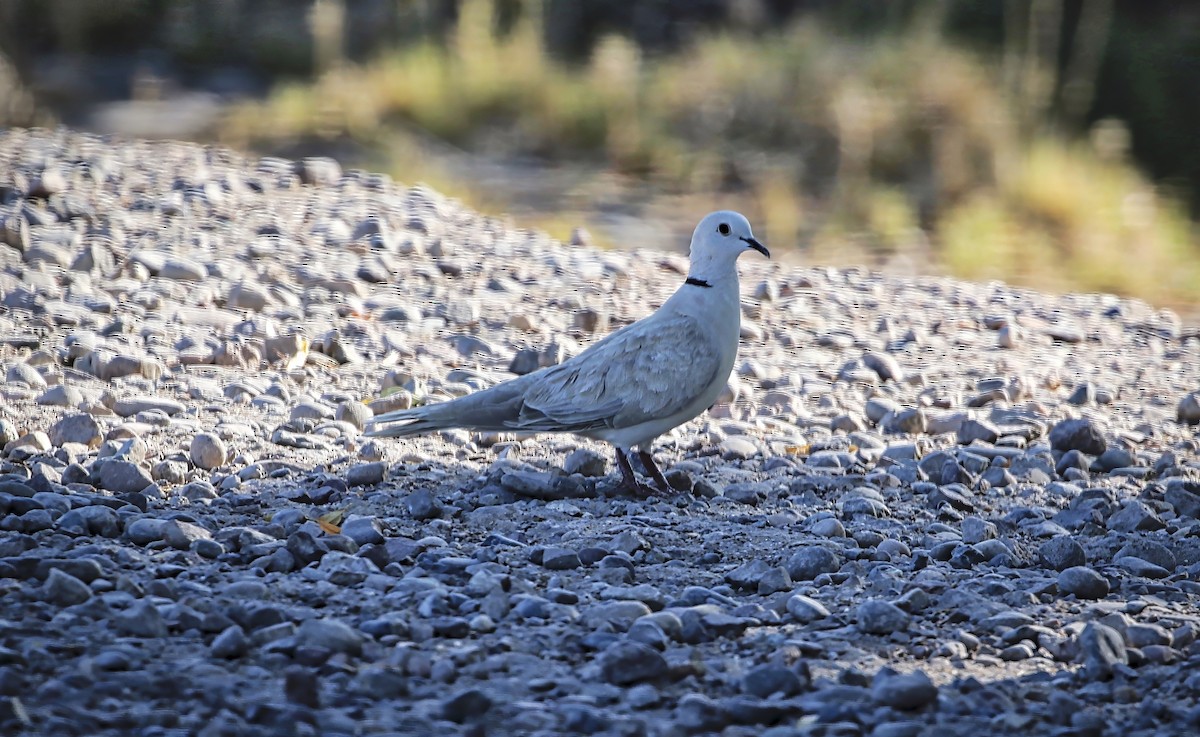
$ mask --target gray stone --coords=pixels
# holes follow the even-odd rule
[[[936,702],[939,690],[922,670],[916,670],[909,673],[899,674],[881,670],[872,684],[871,693],[873,699],[880,704],[899,710],[914,710]]]
[[[813,545],[799,550],[792,554],[785,565],[788,575],[795,581],[807,581],[812,580],[822,573],[831,573],[837,571],[841,566],[841,562],[836,554],[830,550],[819,545]]]
[[[869,600],[859,605],[856,610],[856,626],[860,631],[870,634],[888,634],[905,629],[911,616],[892,603],[880,600]]]
[[[364,636],[359,632],[340,620],[329,618],[307,620],[301,624],[297,632],[297,639],[301,644],[318,647],[337,653],[344,653],[355,656],[360,655],[362,651]]]
[[[578,448],[567,455],[564,461],[564,470],[570,474],[579,474],[590,477],[600,477],[606,475],[608,468],[608,462],[605,456],[589,448]]]
[[[168,630],[166,622],[157,608],[149,599],[141,599],[132,604],[129,608],[113,617],[113,621],[118,631],[124,634],[144,638],[163,638],[168,634]]]
[[[190,443],[189,454],[193,464],[204,470],[212,470],[224,464],[228,453],[225,443],[217,434],[209,432],[202,432],[195,435]]]
[[[1057,583],[1060,594],[1065,595],[1074,595],[1080,599],[1101,599],[1108,595],[1110,588],[1109,582],[1099,573],[1093,569],[1085,566],[1075,566],[1063,570],[1059,575]]]
[[[387,478],[389,466],[387,462],[381,461],[355,464],[346,470],[346,483],[351,486],[369,486],[381,483]]]
[[[6,383],[10,384],[21,383],[25,384],[30,387],[37,390],[46,389],[47,383],[35,367],[23,362],[17,362],[10,365],[6,373]]]
[[[92,597],[92,590],[88,585],[79,579],[61,570],[55,568],[50,570],[49,575],[43,586],[42,597],[45,601],[60,606],[69,606],[83,603]]]
[[[148,395],[137,395],[118,398],[112,408],[114,413],[122,417],[128,417],[153,410],[157,410],[171,416],[184,412],[187,408],[183,403],[173,399]]]
[[[1192,425],[1200,424],[1200,391],[1187,393],[1179,402],[1177,408],[1177,418],[1178,422]]]
[[[443,508],[440,502],[428,488],[421,488],[408,495],[403,502],[405,507],[413,519],[420,521],[439,518],[443,512]]]
[[[996,442],[1001,434],[999,428],[986,420],[966,419],[959,427],[957,431],[957,439],[960,444],[967,445],[975,441],[981,441],[991,444]]]
[[[249,651],[249,641],[242,627],[235,624],[228,627],[219,634],[213,641],[210,647],[210,653],[213,658],[229,659],[241,657]]]
[[[120,518],[114,510],[100,504],[72,509],[57,519],[58,529],[69,534],[78,535],[97,535],[113,539],[122,533],[122,523]]]
[[[169,545],[179,550],[190,550],[194,541],[211,539],[212,535],[206,528],[181,520],[170,520],[163,526],[163,539]]]
[[[52,425],[48,431],[48,435],[52,444],[57,447],[61,447],[65,443],[77,443],[93,448],[99,446],[103,439],[103,432],[97,420],[89,414],[80,413],[65,416]]]
[[[600,657],[601,672],[605,680],[619,686],[625,686],[658,679],[664,677],[668,671],[668,663],[659,652],[644,644],[630,641],[619,641],[605,650]]]
[[[349,423],[361,432],[364,429],[367,422],[373,418],[374,414],[370,407],[361,402],[353,401],[343,401],[338,406],[335,415],[335,420]]]
[[[742,460],[754,457],[759,454],[759,447],[751,440],[744,436],[733,436],[723,441],[718,448],[722,459],[727,460]]]
[[[1071,537],[1064,535],[1060,535],[1044,542],[1039,547],[1039,555],[1043,563],[1048,567],[1060,572],[1073,567],[1086,565],[1086,557],[1083,547]]]
[[[350,515],[341,526],[341,533],[351,539],[360,546],[371,544],[383,545],[385,541],[382,525],[376,517],[370,516]]]
[[[116,493],[130,493],[139,492],[153,484],[153,480],[147,472],[137,464],[130,461],[113,459],[104,461],[95,477],[95,483],[99,488]]]
[[[1079,650],[1084,663],[1084,672],[1091,680],[1102,680],[1111,677],[1115,666],[1128,664],[1129,660],[1122,636],[1118,631],[1106,625],[1094,621],[1087,623],[1078,638]]]
[[[1063,420],[1054,426],[1050,431],[1049,438],[1052,448],[1064,452],[1076,450],[1089,455],[1097,456],[1103,453],[1107,447],[1107,442],[1101,429],[1092,420],[1084,418]]]

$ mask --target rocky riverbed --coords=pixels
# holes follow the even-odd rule
[[[726,395],[711,412],[667,436],[656,451],[678,496],[641,499],[619,496],[608,448],[568,436],[518,437],[451,432],[404,441],[365,439],[362,425],[373,413],[443,399],[561,360],[592,340],[655,309],[684,278],[686,258],[666,251],[597,252],[475,214],[433,192],[325,161],[246,160],[228,151],[186,144],[108,141],[66,131],[0,131],[0,673],[0,732],[7,735],[691,735],[1158,735],[1200,730],[1200,336],[1171,313],[1109,295],[1053,296],[1008,287],[743,261],[743,347]]]

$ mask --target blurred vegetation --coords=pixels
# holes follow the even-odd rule
[[[272,71],[270,93],[230,107],[212,135],[236,147],[290,154],[336,152],[352,164],[391,170],[401,181],[425,181],[488,212],[534,209],[536,224],[563,238],[587,212],[620,209],[644,216],[656,201],[689,217],[709,207],[730,206],[745,210],[776,250],[795,244],[809,261],[943,270],[972,279],[1001,279],[1051,289],[1103,290],[1143,296],[1163,305],[1200,303],[1200,240],[1193,216],[1200,211],[1200,95],[1200,9],[1159,0],[1012,0],[986,4],[967,0],[697,0],[645,0],[634,7],[607,0],[313,0],[301,18],[294,3],[116,0],[131,28],[177,50],[188,65],[217,56]],[[540,207],[516,207],[522,189],[542,178],[546,192],[574,191],[569,208],[552,196]],[[95,47],[82,10],[70,30],[81,47]],[[152,23],[156,9],[174,19],[167,27]],[[498,166],[509,179],[483,176]]]

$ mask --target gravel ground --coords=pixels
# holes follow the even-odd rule
[[[1200,730],[1200,337],[1170,312],[1108,295],[1052,296],[1009,287],[743,261],[744,344],[726,396],[710,413],[665,437],[656,452],[679,496],[641,499],[618,496],[608,448],[568,436],[517,437],[450,432],[399,442],[363,438],[362,424],[374,413],[453,396],[561,360],[601,335],[654,310],[684,278],[681,254],[571,247],[467,210],[433,192],[323,161],[245,160],[227,151],[187,144],[112,142],[67,131],[0,131],[0,635],[0,733],[7,735],[285,735],[482,734],[737,735],[1160,735]]]

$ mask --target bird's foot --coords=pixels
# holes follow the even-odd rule
[[[643,467],[653,480],[655,486],[660,493],[673,496],[679,493],[679,490],[672,487],[654,461],[651,453],[647,451],[638,451],[638,457]]]
[[[621,492],[642,498],[654,495],[661,492],[654,488],[640,482],[634,472],[627,454],[619,447],[616,451],[617,463],[621,478],[621,482],[618,487]]]

